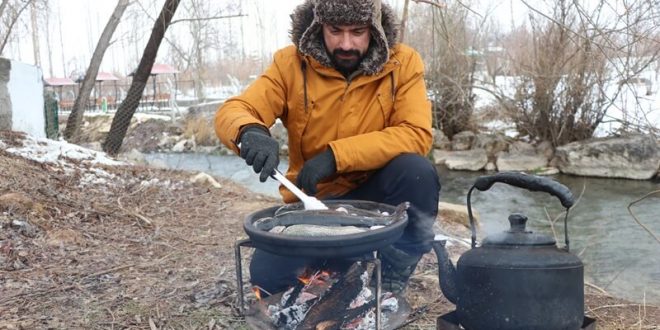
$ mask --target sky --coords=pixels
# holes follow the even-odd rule
[[[88,64],[97,42],[117,2],[110,0],[50,0],[49,28],[51,32],[51,47],[53,67],[53,76],[62,77],[66,66],[67,75],[76,68],[84,68]],[[232,19],[236,27],[240,26],[240,20],[244,20],[246,45],[250,51],[270,51],[284,46],[290,42],[288,38],[289,14],[301,0],[256,0],[261,8],[258,12],[253,1],[247,1],[246,17]],[[108,48],[100,71],[114,71],[123,72],[129,67],[138,63],[154,21],[143,20],[142,24],[136,24],[135,15],[130,15],[131,9],[135,12],[142,11],[133,3],[125,13],[113,37],[115,42]],[[26,30],[21,32],[20,42],[6,51],[5,56],[30,64],[34,63],[33,49],[31,35]],[[272,34],[267,37],[264,45],[249,41],[257,39],[258,16],[262,17],[262,24],[273,26]],[[152,6],[148,6],[151,0],[140,0],[151,17],[158,17],[163,1],[157,0]],[[51,76],[46,53],[47,46],[45,40],[41,40],[41,65],[45,77]],[[138,47],[128,47],[128,39],[135,28],[143,38]],[[186,30],[185,23],[179,23],[170,27],[166,36],[176,33],[185,34]],[[183,0],[174,19],[186,18],[182,11]],[[163,50],[166,43],[164,40],[158,55],[161,60],[165,55]],[[25,14],[26,24],[22,27],[27,30],[29,14]],[[41,39],[45,39],[45,33],[41,32]]]
[[[59,77],[71,75],[72,71],[83,71],[88,64],[97,42],[117,2],[113,0],[49,0],[50,6],[48,28],[50,32],[50,47],[45,43],[45,27],[41,28],[40,44],[41,66],[45,77],[51,77],[51,71],[46,49],[51,49],[52,76]],[[248,16],[240,18],[232,18],[232,26],[240,26],[241,19],[244,23],[244,38],[248,52],[270,55],[273,51],[290,43],[288,32],[290,25],[289,14],[304,0],[246,0],[244,12]],[[143,24],[136,24],[136,12],[145,15],[138,5],[132,4],[125,13],[114,35],[114,42],[107,51],[100,70],[128,74],[138,62],[149,35],[152,24],[142,18]],[[504,25],[519,24],[525,17],[526,6],[519,0],[487,0],[480,3],[472,9],[483,15],[490,13],[492,17],[499,17]],[[3,55],[30,64],[35,64],[31,36],[28,31],[29,23],[29,14],[24,14],[25,23],[22,27],[23,31],[18,31],[20,42],[9,47]],[[152,18],[157,16],[164,0],[139,0]],[[185,36],[186,28],[184,24],[173,25],[166,36],[176,33]],[[136,29],[143,39],[139,44],[127,42]],[[396,9],[401,10],[404,0],[384,0]],[[182,12],[183,0],[174,19],[185,18]],[[268,26],[267,35],[260,35],[259,25]],[[165,57],[162,44],[157,61]],[[411,2],[411,6],[427,6],[427,5]]]

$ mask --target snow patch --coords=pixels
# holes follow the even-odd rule
[[[42,163],[49,163],[65,167],[70,163],[65,159],[76,160],[84,164],[93,165],[99,164],[115,166],[118,165],[127,165],[127,163],[117,161],[109,157],[104,153],[88,149],[63,141],[57,141],[44,138],[37,138],[27,135],[23,141],[23,146],[16,148],[7,148],[6,151],[13,154]]]
[[[26,135],[22,142],[22,146],[7,148],[6,144],[0,142],[0,147],[4,149],[9,153],[41,163],[48,164],[60,169],[67,175],[80,174],[79,186],[100,185],[112,185],[118,182],[118,178],[114,175],[94,165],[107,165],[112,166],[127,165],[128,163],[117,161],[109,157],[104,153],[81,147],[62,140],[58,141]]]

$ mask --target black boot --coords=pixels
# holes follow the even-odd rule
[[[388,246],[379,250],[379,254],[381,262],[382,275],[381,280],[383,291],[388,291],[397,294],[402,293],[406,288],[409,278],[413,273],[422,255],[412,255],[391,246]],[[375,286],[375,273],[372,282]]]

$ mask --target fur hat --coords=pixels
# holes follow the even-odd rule
[[[343,25],[371,25],[371,40],[370,45],[359,67],[364,74],[371,75],[379,73],[389,58],[389,50],[396,42],[396,26],[393,12],[391,8],[379,0],[306,0],[303,4],[299,5],[291,16],[292,20],[292,27],[291,34],[292,40],[302,54],[311,56],[325,66],[332,67],[332,61],[323,44],[322,24]]]

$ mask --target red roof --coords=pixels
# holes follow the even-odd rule
[[[150,75],[167,74],[175,74],[179,72],[178,70],[171,66],[167,64],[154,64],[152,67]],[[128,76],[132,76],[135,74],[136,70],[135,70],[128,74]]]
[[[98,72],[96,79],[98,81],[110,81],[119,80],[119,78],[118,78],[111,73],[105,72]]]
[[[171,74],[178,73],[178,70],[177,70],[173,67],[167,64],[154,64],[151,71],[151,74]]]
[[[63,86],[76,85],[76,84],[72,79],[64,77],[65,78],[63,78],[53,77],[44,79],[45,82],[47,86]]]

